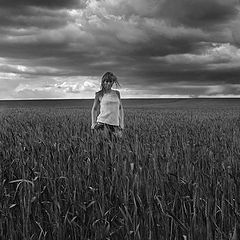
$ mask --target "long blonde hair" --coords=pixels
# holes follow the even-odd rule
[[[116,75],[115,75],[111,72],[107,72],[105,73],[104,73],[102,77],[101,82],[100,89],[101,87],[100,91],[102,94],[102,96],[105,92],[104,85],[104,81],[107,80],[111,79],[116,86],[120,87],[120,85],[117,79]]]

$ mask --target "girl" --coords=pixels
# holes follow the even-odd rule
[[[92,116],[92,122],[91,129],[107,131],[112,135],[112,134],[120,136],[122,135],[122,131],[124,128],[124,113],[119,91],[111,89],[114,83],[119,86],[117,78],[114,74],[110,72],[106,72],[102,77],[101,82],[101,87],[100,91],[96,92],[91,114]],[[100,106],[100,112],[97,116],[98,109]]]

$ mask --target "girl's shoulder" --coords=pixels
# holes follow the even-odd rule
[[[103,95],[103,91],[102,90],[98,90],[100,91],[95,92],[95,96],[99,96]]]
[[[120,100],[120,92],[118,90],[114,90],[117,95],[119,98]]]
[[[101,90],[97,92],[95,92],[95,98],[97,98],[98,100],[102,100],[101,99],[103,96],[103,91]]]

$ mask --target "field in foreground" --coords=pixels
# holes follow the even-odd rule
[[[1,239],[108,239],[131,239],[176,240],[181,239],[210,240],[230,239],[235,229],[239,225],[240,203],[240,108],[221,105],[221,107],[208,106],[188,107],[184,105],[180,108],[152,108],[148,106],[136,109],[132,107],[126,108],[125,115],[126,127],[123,138],[113,142],[90,131],[90,108],[13,108],[0,113],[0,233]]]

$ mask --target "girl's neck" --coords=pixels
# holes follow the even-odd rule
[[[108,89],[110,90],[104,90],[104,93],[108,93],[112,92],[112,89]]]

